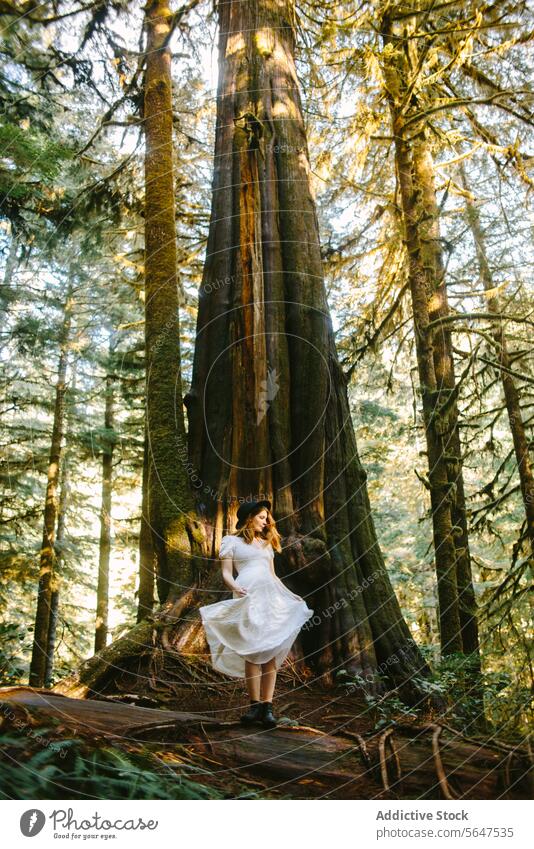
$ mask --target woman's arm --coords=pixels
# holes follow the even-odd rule
[[[227,587],[241,596],[246,595],[246,590],[235,583],[233,576],[233,561],[231,557],[226,557],[221,560],[222,578]]]

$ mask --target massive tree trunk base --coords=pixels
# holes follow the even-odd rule
[[[229,683],[229,679],[213,669],[201,621],[196,606],[184,612],[178,608],[195,602],[198,591],[193,590],[179,602],[163,605],[153,617],[144,620],[106,648],[83,663],[73,675],[61,679],[49,692],[84,700],[105,693],[128,692],[142,698],[148,696],[155,697],[165,686],[161,679],[187,680],[208,682],[213,681],[220,686]],[[331,676],[315,675],[302,658],[296,645],[285,663],[303,679],[313,679],[324,691],[332,688]]]
[[[98,741],[98,745],[131,746],[143,741],[149,750],[165,755],[171,763],[174,751],[177,763],[196,761],[208,770],[206,781],[219,787],[227,795],[237,783],[240,793],[262,794],[267,798],[435,799],[525,799],[531,796],[531,760],[526,748],[489,740],[468,739],[447,725],[434,722],[391,726],[376,732],[358,715],[331,713],[332,703],[321,712],[310,711],[301,719],[282,718],[277,729],[244,729],[237,720],[226,718],[231,711],[215,711],[215,718],[202,712],[151,709],[103,699],[72,699],[47,690],[27,687],[0,688],[1,726],[11,734],[23,718],[24,728],[47,726],[47,738],[76,735]],[[321,723],[331,725],[325,730],[316,726]]]
[[[216,672],[211,665],[209,649],[198,610],[199,603],[206,604],[206,590],[195,586],[176,601],[164,604],[151,616],[137,624],[124,635],[84,662],[73,675],[63,678],[52,688],[52,692],[80,699],[93,697],[103,693],[128,692],[140,696],[153,695],[167,679],[213,681],[223,686],[236,682]],[[336,659],[334,670],[323,670],[320,664],[312,664],[307,661],[302,641],[298,637],[283,668],[290,668],[301,680],[311,682],[326,693],[334,690],[341,683],[358,696],[364,695],[378,697],[393,689],[408,704],[440,709],[444,707],[443,699],[432,694],[425,682],[425,671],[418,668],[416,660],[409,649],[399,650],[390,669],[379,670],[375,667],[362,668],[356,659]],[[335,673],[342,669],[346,673],[342,678]],[[209,580],[211,592],[215,583]]]

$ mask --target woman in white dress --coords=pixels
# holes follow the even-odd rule
[[[271,503],[266,500],[242,503],[237,512],[237,533],[223,536],[219,552],[224,583],[233,591],[233,598],[199,608],[214,668],[232,677],[245,678],[251,707],[240,719],[243,724],[259,723],[265,727],[274,727],[277,723],[272,711],[272,702],[278,669],[286,657],[302,626],[314,614],[301,597],[290,591],[276,575],[274,569],[274,550],[281,552],[280,536],[271,513]],[[237,572],[237,578],[232,577],[234,567]]]

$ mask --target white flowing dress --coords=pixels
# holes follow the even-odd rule
[[[231,557],[238,575],[234,582],[248,592],[242,597],[233,591],[233,597],[210,605],[201,606],[199,610],[210,649],[213,667],[226,675],[241,678],[245,678],[245,659],[260,665],[275,657],[276,669],[281,666],[304,623],[314,614],[303,599],[289,590],[278,577],[274,576],[269,567],[275,555],[271,544],[263,541],[248,543],[240,536],[226,535],[222,537],[219,558]]]

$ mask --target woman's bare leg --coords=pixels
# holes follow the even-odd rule
[[[261,664],[261,675],[260,698],[262,702],[272,702],[276,681],[277,672],[275,658],[273,658],[265,663]]]
[[[250,700],[260,701],[260,686],[262,674],[262,665],[252,663],[249,661],[245,660],[245,676],[247,689]]]

